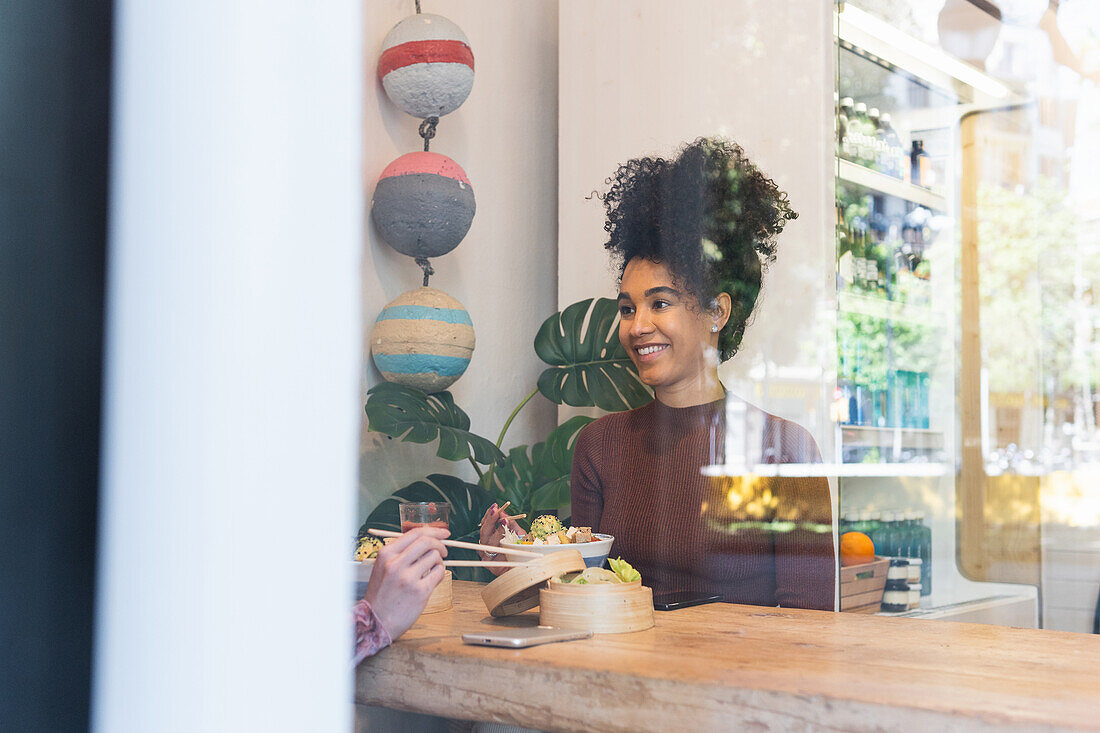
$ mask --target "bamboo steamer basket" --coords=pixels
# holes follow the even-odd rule
[[[422,614],[434,613],[451,609],[453,601],[452,574],[451,570],[446,570],[442,579],[432,592],[427,602]]]
[[[444,611],[452,607],[453,602],[452,571],[445,570],[444,576],[433,590],[428,599],[422,614]],[[357,581],[357,596],[362,597],[369,582],[375,561],[373,558],[356,563]]]
[[[578,550],[569,549],[554,552],[522,565],[512,568],[491,582],[482,589],[482,598],[491,615],[495,617],[501,617],[520,613],[538,606],[540,587],[552,577],[569,572],[583,571],[586,566],[583,558]]]
[[[639,631],[654,627],[654,612],[651,589],[641,585],[641,580],[619,584],[576,584],[560,583],[552,580],[539,593],[540,625],[560,628],[587,630],[597,633],[621,633]]]

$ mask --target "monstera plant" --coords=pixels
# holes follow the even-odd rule
[[[399,530],[398,504],[402,501],[446,501],[452,505],[451,532],[454,539],[477,542],[480,518],[492,503],[512,502],[508,511],[533,518],[536,514],[557,511],[569,504],[569,476],[577,434],[594,418],[578,416],[566,421],[533,446],[518,445],[505,452],[501,449],[508,430],[516,416],[538,394],[556,404],[620,411],[644,405],[652,398],[649,390],[640,380],[629,357],[618,340],[618,308],[615,301],[603,298],[580,301],[545,320],[534,340],[535,352],[548,365],[538,378],[536,387],[519,403],[505,421],[495,442],[471,432],[469,418],[447,391],[431,394],[385,381],[370,390],[365,408],[369,429],[406,442],[435,443],[435,455],[454,462],[469,461],[479,480],[475,483],[448,474],[432,474],[394,492],[372,511],[358,533],[361,537],[369,527]],[[456,578],[484,578],[486,570],[475,568],[455,568]],[[477,559],[472,551],[451,550],[451,558]]]

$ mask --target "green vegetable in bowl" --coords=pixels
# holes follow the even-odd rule
[[[619,576],[607,569],[595,567],[589,567],[583,571],[564,574],[559,576],[555,579],[557,582],[569,584],[621,584],[623,581]]]
[[[620,558],[607,560],[614,572],[603,568],[589,567],[581,572],[566,573],[555,578],[556,582],[572,584],[612,584],[629,583],[635,581],[640,581],[641,577],[639,572],[628,563]]]
[[[575,578],[568,582],[576,584],[615,584],[622,582],[616,574],[606,569],[594,567],[588,567]]]
[[[558,517],[551,515],[541,515],[532,520],[530,534],[532,537],[544,540],[549,536],[565,530]]]
[[[608,563],[614,573],[622,582],[627,583],[640,580],[641,576],[638,571],[620,557],[617,559],[608,559]]]

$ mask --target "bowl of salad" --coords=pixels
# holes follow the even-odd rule
[[[501,544],[505,547],[530,551],[540,554],[547,554],[566,549],[574,549],[580,551],[587,567],[602,567],[607,559],[614,540],[612,535],[593,533],[589,527],[565,527],[558,518],[552,515],[541,515],[532,521],[531,530],[525,537],[507,530]]]

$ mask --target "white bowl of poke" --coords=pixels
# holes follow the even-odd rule
[[[562,550],[573,549],[580,551],[587,567],[602,567],[609,556],[614,537],[607,534],[593,533],[590,527],[565,527],[558,518],[552,515],[541,515],[532,521],[531,530],[525,537],[507,530],[500,546],[534,552],[540,554],[548,554]]]

